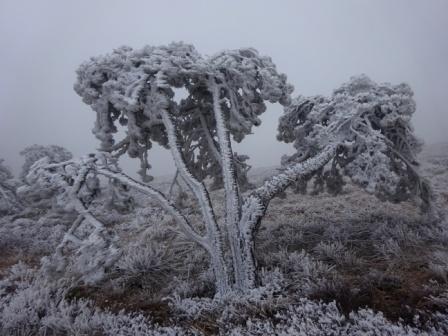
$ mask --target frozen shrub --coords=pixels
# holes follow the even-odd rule
[[[211,299],[212,298],[182,298],[178,296],[169,297],[169,303],[176,316],[182,320],[206,320],[213,319],[213,323],[215,327],[219,327],[222,332],[228,331],[235,325],[242,323],[252,316],[270,315],[280,307],[284,307],[290,300],[277,292],[276,289],[268,285],[256,288],[242,295],[235,293],[230,293],[224,297]]]
[[[339,241],[333,242],[320,242],[315,246],[314,251],[321,259],[334,263],[337,265],[347,266],[352,267],[356,265],[360,262],[358,258],[350,251]]]
[[[42,268],[46,273],[47,276],[53,279],[65,279],[70,280],[72,284],[80,283],[93,284],[100,282],[104,277],[106,272],[114,265],[120,254],[119,250],[107,241],[97,236],[90,235],[78,246],[70,244],[59,245],[55,253],[42,259]]]
[[[64,148],[60,146],[55,145],[45,146],[35,144],[24,149],[19,153],[24,157],[25,161],[22,167],[22,170],[20,176],[21,180],[26,180],[26,177],[28,174],[32,165],[37,161],[45,157],[47,157],[51,163],[57,163],[69,160],[72,158],[72,154]]]
[[[151,289],[156,292],[162,286],[166,285],[170,278],[182,268],[182,251],[166,244],[153,241],[147,246],[133,246],[125,250],[116,265],[118,271],[122,280],[129,286],[137,286],[142,288]]]
[[[0,215],[5,215],[14,213],[22,209],[22,205],[17,197],[16,190],[19,184],[14,178],[12,174],[8,168],[3,164],[4,160],[0,158]]]
[[[16,219],[9,218],[8,220],[0,224],[0,246],[11,251],[21,252],[36,256],[42,256],[53,252],[63,236],[65,231],[69,225],[71,220],[73,220],[72,216],[65,216],[61,215],[57,217],[43,215],[37,219],[19,217]]]
[[[57,189],[50,185],[44,185],[37,183],[36,179],[32,175],[28,176],[31,170],[31,167],[38,161],[46,157],[48,163],[59,163],[71,159],[72,155],[69,151],[62,147],[54,145],[49,146],[35,145],[31,146],[27,147],[22,151],[20,153],[25,159],[20,176],[20,178],[24,184],[17,189],[17,193],[22,201],[27,203],[27,205],[32,206],[41,210],[47,209],[56,205],[55,200],[55,194],[57,193]]]
[[[433,312],[431,319],[435,322],[440,323],[439,318],[442,312],[448,312],[448,289],[441,288],[440,284],[433,280],[427,288],[429,291],[433,291],[434,293],[429,295],[426,299],[437,308],[437,311]],[[445,324],[448,330],[448,324],[445,320]]]
[[[171,307],[176,313],[183,317],[190,319],[198,319],[204,311],[205,312],[209,313],[213,311],[217,308],[217,303],[209,298],[202,298],[198,299],[192,298],[182,298],[177,295],[175,295],[169,298],[169,303]]]
[[[290,253],[285,250],[280,250],[282,251],[273,254],[271,263],[280,267],[283,273],[288,279],[288,286],[299,294],[304,295],[309,295],[317,291],[317,290],[331,286],[337,274],[334,269],[334,266],[331,266],[321,261],[313,259],[311,256],[304,251],[299,252],[295,251]]]
[[[174,278],[171,284],[172,287],[171,294],[182,298],[197,297],[212,297],[215,289],[213,270],[209,268],[207,264],[207,259],[205,254],[199,255],[193,252],[187,254],[184,260],[184,268],[186,268],[186,274],[180,274]]]
[[[36,273],[22,265],[18,265],[12,269],[7,279],[0,282],[0,335],[17,335],[55,336],[64,335],[71,336],[88,335],[111,336],[121,335],[126,336],[168,335],[194,335],[194,332],[175,327],[160,327],[151,323],[150,319],[146,318],[139,314],[130,315],[123,312],[114,313],[97,309],[88,301],[69,301],[65,299],[66,290],[62,289],[65,285],[60,282],[55,283],[49,282],[38,272]]]
[[[280,312],[275,316],[275,323],[269,320],[253,319],[248,320],[244,327],[235,327],[229,334],[233,336],[246,335],[293,335],[314,336],[327,335],[392,336],[417,336],[444,335],[446,329],[431,327],[424,331],[397,323],[393,323],[385,319],[381,313],[375,313],[370,310],[361,310],[356,313],[351,313],[348,319],[340,313],[335,303],[326,304],[312,301],[305,299],[301,299],[297,304],[289,307],[286,311]]]
[[[439,250],[434,252],[428,266],[433,275],[439,280],[446,282],[448,281],[448,251],[444,250]]]
[[[271,288],[272,290],[280,292],[285,286],[287,282],[285,278],[285,276],[278,267],[273,268],[275,269],[269,270],[265,268],[262,268],[260,274],[260,281],[263,287]]]
[[[389,261],[391,261],[395,259],[399,259],[400,257],[404,255],[404,254],[400,245],[395,239],[391,238],[389,238],[382,242],[375,243],[375,247],[380,256],[384,258]]]

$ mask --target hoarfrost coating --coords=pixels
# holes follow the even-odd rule
[[[343,148],[332,161],[331,167],[328,171],[319,170],[315,176],[309,175],[306,180],[316,177],[317,186],[326,184],[330,192],[338,192],[334,188],[343,183],[342,179],[343,175],[350,177],[353,182],[384,199],[399,201],[417,195],[423,200],[423,206],[429,206],[430,198],[429,185],[419,176],[416,158],[422,147],[422,142],[414,135],[411,118],[415,111],[412,89],[407,85],[376,84],[366,76],[355,77],[334,91],[332,96],[297,97],[290,106],[285,109],[285,114],[280,118],[278,140],[293,144],[297,152],[291,156],[283,159],[284,164],[305,160],[319,152],[329,143],[343,143]],[[306,181],[302,180],[301,188],[306,188]]]
[[[108,174],[123,183],[152,195],[174,216],[183,232],[191,239],[206,249],[209,254],[216,281],[217,294],[221,295],[234,290],[245,292],[257,285],[257,270],[254,252],[254,239],[270,201],[294,183],[315,177],[317,185],[325,183],[334,192],[339,191],[343,175],[347,176],[370,192],[378,196],[399,201],[419,195],[427,210],[430,199],[430,189],[419,176],[414,158],[420,144],[413,135],[409,120],[415,109],[411,88],[403,84],[396,86],[374,83],[365,76],[356,77],[336,91],[333,96],[291,100],[292,86],[288,83],[284,74],[279,73],[271,59],[250,48],[223,51],[211,57],[204,58],[189,44],[173,43],[167,46],[153,47],[148,46],[139,50],[123,47],[108,55],[93,58],[79,67],[75,90],[97,114],[94,133],[101,142],[102,156],[89,160],[89,169],[96,174]],[[285,170],[265,182],[263,186],[243,197],[240,188],[238,174],[244,173],[232,149],[231,136],[236,141],[242,141],[252,128],[260,124],[259,115],[266,110],[266,101],[285,105],[285,114],[280,121],[279,139],[294,143],[299,153],[286,161]],[[205,227],[205,233],[198,231],[165,195],[138,184],[107,164],[124,153],[141,161],[140,173],[145,182],[150,179],[147,172],[150,167],[148,153],[154,141],[170,150],[179,175],[197,199]],[[219,173],[222,179],[225,193],[225,221],[221,224],[217,219],[204,179],[208,174],[212,177]],[[213,163],[197,153],[209,153],[219,164],[220,170],[206,168]],[[184,88],[188,97],[176,102],[175,89]],[[123,139],[115,139],[121,126],[127,133]],[[191,125],[203,128],[194,138],[187,136],[198,129]],[[196,160],[204,165],[194,165]]]

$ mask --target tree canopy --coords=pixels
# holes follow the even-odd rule
[[[228,120],[229,131],[235,141],[241,141],[253,128],[261,123],[259,117],[266,109],[265,101],[278,102],[284,105],[289,103],[292,86],[287,83],[285,75],[277,72],[275,65],[269,57],[259,55],[257,51],[251,48],[224,51],[210,57],[202,57],[191,44],[173,43],[166,46],[156,47],[147,46],[139,50],[124,47],[114,50],[112,54],[93,58],[80,66],[75,90],[97,113],[97,118],[93,132],[100,141],[102,150],[120,155],[127,152],[130,157],[138,157],[141,162],[140,174],[145,178],[150,167],[148,160],[148,151],[154,142],[167,148],[168,141],[160,113],[160,109],[166,109],[175,121],[177,130],[182,135],[179,144],[191,170],[198,176],[216,175],[216,170],[212,167],[217,161],[215,153],[219,150],[216,138],[216,122],[213,112],[213,101],[210,89],[210,81],[216,81],[221,87],[219,95],[225,102],[222,107],[223,112]],[[187,97],[178,102],[174,99],[176,88],[184,88],[187,92]],[[115,139],[119,124],[126,129],[126,138],[119,140]],[[240,161],[244,161],[244,157],[240,157]]]

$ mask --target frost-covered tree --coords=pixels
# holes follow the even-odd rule
[[[303,162],[321,152],[330,144],[339,143],[338,154],[331,159],[329,164],[302,178],[296,183],[296,190],[305,191],[308,181],[314,178],[314,192],[322,191],[325,187],[332,195],[340,192],[344,183],[343,177],[347,176],[356,184],[383,199],[391,201],[402,201],[416,195],[421,197],[423,207],[429,206],[431,194],[428,183],[418,175],[416,156],[422,148],[422,143],[414,134],[410,120],[416,108],[411,88],[407,84],[392,85],[387,83],[377,84],[364,75],[353,78],[334,91],[331,97],[316,96],[310,97],[298,96],[285,110],[285,114],[280,118],[278,140],[293,144],[297,152],[290,156],[283,157],[283,165],[287,166],[295,162]]]
[[[270,58],[261,56],[254,49],[242,49],[223,52],[205,59],[190,45],[179,43],[161,47],[148,47],[135,51],[126,47],[115,50],[111,55],[91,59],[80,67],[75,89],[97,114],[94,133],[101,141],[102,150],[116,156],[127,153],[132,157],[138,157],[141,162],[141,175],[145,178],[148,167],[148,153],[153,141],[171,150],[179,175],[195,195],[202,211],[206,229],[205,233],[198,232],[192,223],[162,194],[119,173],[98,169],[99,173],[118,179],[157,197],[168,211],[172,213],[187,236],[209,251],[217,282],[217,290],[221,293],[229,291],[233,287],[240,289],[249,287],[244,268],[244,255],[241,244],[242,236],[239,226],[242,203],[236,176],[235,161],[230,138],[240,141],[251,132],[252,126],[260,124],[259,115],[266,110],[265,101],[287,104],[292,88],[286,81],[286,76],[278,73]],[[216,142],[214,146],[202,146],[203,151],[212,149],[219,158],[226,195],[226,212],[225,227],[219,224],[204,183],[189,170],[189,148],[199,141],[192,139],[189,146],[185,146],[187,139],[184,122],[201,113],[204,117],[209,132],[200,132],[197,139]],[[178,104],[174,98],[175,88],[184,88],[189,96]],[[119,123],[126,128],[126,137],[118,142],[114,138]],[[232,264],[229,270],[226,264],[227,243],[230,247]]]
[[[409,122],[415,106],[409,86],[376,85],[365,77],[356,78],[343,86],[330,98],[312,98],[308,108],[302,109],[303,98],[298,98],[291,105],[292,86],[287,83],[285,75],[278,72],[272,60],[249,48],[223,51],[210,57],[203,57],[190,44],[174,43],[167,46],[155,47],[148,46],[137,51],[125,46],[108,55],[93,58],[80,66],[75,90],[96,113],[97,118],[93,132],[101,142],[102,154],[88,163],[91,171],[117,180],[158,200],[165,210],[173,216],[185,236],[203,247],[209,254],[216,281],[217,294],[222,294],[234,290],[243,292],[257,286],[257,271],[254,250],[255,237],[270,201],[297,181],[320,175],[326,178],[328,186],[337,185],[341,175],[347,176],[370,192],[380,195],[400,195],[400,199],[422,194],[423,186],[417,176],[412,155],[418,147]],[[243,197],[239,183],[238,156],[232,151],[232,140],[241,141],[260,121],[259,117],[266,109],[265,101],[285,105],[285,114],[281,120],[279,139],[295,143],[298,152],[305,152],[289,159],[283,171],[265,181],[263,185]],[[161,192],[128,176],[109,163],[124,153],[141,161],[141,175],[145,179],[148,166],[148,153],[154,142],[170,150],[180,176],[197,200],[202,213],[205,230],[201,230]],[[225,193],[225,219],[218,220],[202,177],[195,174],[192,168],[193,163],[210,166],[212,156],[218,162]],[[181,88],[186,91],[187,97],[179,102],[175,98],[175,90]],[[125,133],[124,139],[117,139],[118,135]],[[198,131],[201,120],[204,126]],[[117,132],[121,126],[125,132]]]
[[[31,166],[37,161],[42,158],[47,157],[49,158],[49,162],[53,163],[57,163],[66,161],[72,159],[72,154],[66,149],[60,146],[54,145],[45,146],[41,145],[34,144],[23,149],[20,153],[25,159],[20,176],[21,180],[25,180]]]
[[[15,180],[14,177],[10,171],[4,164],[4,160],[0,158],[0,214],[7,214],[12,213],[22,208],[22,206],[16,195],[16,189],[18,185],[18,181]]]
[[[30,205],[41,210],[51,208],[54,204],[54,198],[56,190],[58,189],[53,186],[48,185],[44,187],[34,183],[36,179],[31,177],[27,178],[33,164],[43,158],[47,158],[48,163],[60,163],[71,159],[72,155],[69,151],[62,147],[55,145],[45,146],[36,144],[27,147],[20,152],[25,160],[20,174],[20,178],[23,183],[17,190],[19,198]]]

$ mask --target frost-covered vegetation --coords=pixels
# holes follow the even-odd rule
[[[408,85],[377,84],[364,75],[349,80],[328,97],[291,97],[292,89],[285,75],[278,72],[272,60],[253,49],[226,50],[210,57],[202,57],[191,45],[176,43],[160,47],[146,47],[140,50],[123,47],[108,55],[94,58],[80,66],[75,90],[97,115],[93,133],[102,142],[99,152],[77,159],[60,146],[30,146],[22,152],[26,162],[18,179],[0,161],[0,335],[197,335],[219,334],[242,335],[445,335],[448,331],[448,226],[445,210],[448,200],[448,147],[427,149],[421,155],[422,143],[415,137],[410,121],[415,109],[412,91]],[[232,151],[232,141],[242,141],[260,122],[259,115],[266,110],[266,102],[279,103],[285,107],[278,126],[278,140],[294,144],[295,154],[284,157],[280,168],[250,173],[247,157]],[[173,181],[158,181],[149,174],[153,141],[171,151],[177,170]],[[120,169],[117,159],[126,154],[141,161],[140,181],[132,178]],[[178,88],[187,92],[181,100],[175,97]]]

